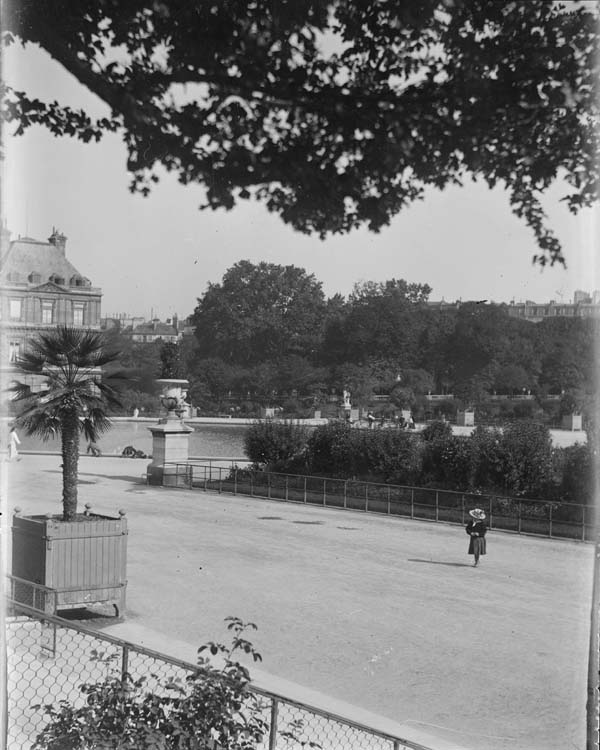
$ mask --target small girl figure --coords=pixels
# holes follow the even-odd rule
[[[470,535],[470,540],[468,554],[474,555],[474,566],[478,565],[480,556],[486,554],[486,541],[485,537],[487,528],[484,522],[486,517],[483,510],[477,508],[468,512],[472,519],[468,523],[466,527],[466,533]]]

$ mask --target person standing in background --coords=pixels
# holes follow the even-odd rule
[[[8,461],[15,459],[20,460],[17,447],[21,442],[16,431],[15,427],[13,426],[10,431],[9,435],[8,444]]]
[[[486,536],[487,528],[485,522],[485,512],[481,509],[476,508],[468,512],[471,518],[466,527],[466,533],[470,536],[470,540],[468,554],[474,556],[474,566],[478,566],[480,556],[486,554]]]

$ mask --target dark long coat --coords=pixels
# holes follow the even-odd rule
[[[486,540],[485,536],[487,531],[487,527],[483,521],[478,521],[473,519],[468,522],[466,529],[466,533],[469,535],[470,539],[468,554],[472,555],[476,554],[474,548],[476,542],[479,546],[479,555],[486,555]],[[470,535],[474,532],[479,534],[478,538]]]

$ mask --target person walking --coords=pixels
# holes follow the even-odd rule
[[[8,461],[15,459],[20,460],[17,447],[21,442],[16,431],[15,427],[13,426],[10,431],[9,435],[8,444]]]
[[[486,515],[482,509],[476,508],[468,512],[471,517],[466,527],[466,533],[470,536],[470,540],[468,554],[474,556],[474,566],[478,566],[480,556],[486,554],[486,536],[487,528],[485,522]]]
[[[101,451],[97,444],[93,441],[89,441],[87,446],[87,450],[86,453],[88,454],[92,453],[92,456],[96,457],[101,456]]]

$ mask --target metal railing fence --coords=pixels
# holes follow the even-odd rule
[[[47,721],[43,707],[51,704],[57,707],[63,699],[75,707],[85,705],[86,697],[80,686],[115,677],[122,679],[145,676],[144,691],[167,695],[169,684],[175,681],[185,683],[185,678],[196,672],[195,665],[84,627],[79,624],[9,600],[6,621],[8,714],[6,746],[28,750]],[[352,720],[268,691],[251,686],[250,695],[260,698],[260,713],[268,729],[255,750],[295,750],[302,747],[319,747],[323,750],[432,750],[418,743],[386,734]]]
[[[222,493],[229,493],[316,506],[366,512],[389,516],[461,524],[467,524],[469,509],[476,507],[485,509],[489,529],[583,541],[595,541],[595,522],[593,506],[509,497],[466,493],[428,488],[259,471],[233,466],[229,468],[189,462],[166,464],[165,485]]]

